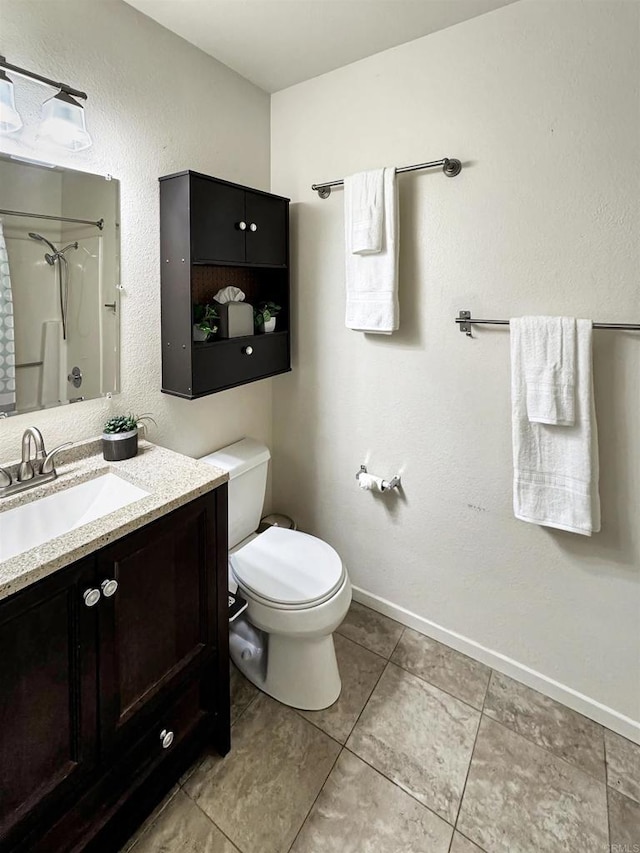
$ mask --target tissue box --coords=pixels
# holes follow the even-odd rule
[[[220,322],[220,336],[224,338],[231,338],[252,335],[254,334],[254,321],[253,306],[245,302],[229,302],[218,305],[218,309]]]

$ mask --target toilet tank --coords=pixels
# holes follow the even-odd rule
[[[263,444],[251,438],[245,438],[201,458],[201,460],[229,472],[228,497],[228,523],[229,549],[234,547],[258,528],[262,513],[266,488],[268,465],[270,457],[269,449]]]

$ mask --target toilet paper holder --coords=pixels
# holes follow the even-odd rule
[[[380,486],[382,492],[388,491],[399,488],[401,484],[401,479],[399,475],[395,475],[391,480],[382,480]],[[361,465],[359,470],[355,475],[357,480],[359,480],[361,475],[369,472],[365,465]]]

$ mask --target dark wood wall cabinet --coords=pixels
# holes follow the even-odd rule
[[[289,199],[189,171],[160,178],[162,333],[162,392],[193,399],[290,370],[289,221]],[[237,286],[244,292],[248,303],[256,307],[262,302],[273,302],[281,307],[274,332],[198,342],[192,340],[193,306],[211,303],[218,290],[230,285]]]
[[[15,853],[57,853],[61,851],[116,851],[208,743],[224,755],[230,747],[227,582],[227,489],[226,484],[5,600],[0,605],[0,851]]]

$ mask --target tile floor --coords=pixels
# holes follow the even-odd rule
[[[640,853],[640,747],[573,711],[455,651],[355,603],[335,639],[344,692],[332,708],[319,712],[297,712],[261,694],[232,667],[232,751],[225,759],[208,753],[188,772],[127,846],[131,853],[539,853]]]

